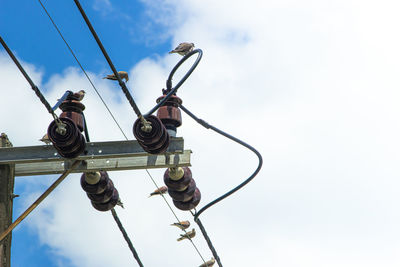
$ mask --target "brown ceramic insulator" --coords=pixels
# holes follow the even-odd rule
[[[84,120],[82,114],[82,113],[85,108],[85,107],[80,101],[74,100],[66,100],[60,105],[60,109],[64,112],[61,113],[60,118],[68,117],[69,118],[73,120],[76,124],[81,132],[84,130]]]
[[[196,189],[196,184],[193,178],[190,182],[189,184],[185,190],[181,191],[176,191],[169,188],[168,189],[168,193],[173,200],[185,202],[190,201],[193,197],[194,193]]]
[[[69,118],[75,122],[75,123],[78,127],[81,132],[84,130],[84,120],[82,114],[83,113],[79,113],[71,111],[65,111],[67,112],[62,112],[59,117],[61,118],[65,118],[65,117]]]
[[[104,192],[96,194],[93,194],[87,193],[88,198],[93,202],[98,203],[104,203],[108,202],[111,198],[113,194],[114,187],[113,183],[111,179],[109,179],[107,186],[104,191]]]
[[[47,133],[50,140],[59,147],[65,147],[72,144],[76,142],[76,141],[79,137],[79,131],[76,125],[71,119],[67,118],[60,118],[60,119],[66,126],[66,133],[63,135],[59,134],[56,130],[57,130],[57,125],[55,121],[52,121],[49,126],[48,129]]]
[[[141,129],[143,125],[139,118],[136,120],[133,127],[133,133],[135,137],[144,150],[149,153],[154,154],[158,154],[166,151],[169,145],[170,137],[165,127],[159,119],[155,115],[150,115],[145,119],[150,122],[152,127],[150,132],[146,132]]]
[[[181,179],[177,180],[174,180],[169,177],[169,169],[166,170],[164,174],[164,182],[166,186],[170,189],[177,191],[181,191],[186,189],[192,179],[192,175],[191,170],[187,167],[182,167],[182,168],[184,171],[184,175]]]
[[[99,211],[108,211],[115,207],[117,205],[119,198],[119,194],[118,192],[114,187],[111,199],[107,202],[103,203],[96,203],[92,201],[91,202],[92,206]]]
[[[79,132],[79,138],[76,143],[67,147],[57,147],[57,146],[53,144],[54,146],[58,151],[58,152],[62,157],[67,158],[75,158],[82,154],[85,150],[86,146],[86,141],[83,135]]]
[[[99,194],[103,192],[104,192],[108,185],[110,180],[108,175],[107,172],[103,171],[100,171],[100,178],[99,182],[95,184],[91,184],[87,183],[85,179],[86,175],[85,173],[82,174],[80,182],[81,184],[81,186],[85,192],[93,194]]]
[[[182,121],[181,112],[179,108],[178,108],[182,101],[179,97],[173,95],[158,109],[157,113],[157,117],[161,120],[163,124],[167,125],[171,125],[175,127],[178,127],[182,125]],[[165,95],[157,99],[157,103],[161,101],[165,96]]]
[[[193,209],[198,205],[201,199],[201,194],[198,188],[196,188],[193,197],[190,201],[186,202],[179,201],[173,200],[175,207],[181,210],[185,211]]]

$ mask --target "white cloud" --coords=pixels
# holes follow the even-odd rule
[[[149,5],[149,13],[158,14],[157,10],[176,10],[175,16],[167,11],[158,17],[168,25],[174,37],[171,47],[182,41],[192,41],[205,52],[198,68],[179,91],[185,105],[200,117],[242,139],[260,150],[264,158],[264,166],[259,176],[245,188],[204,213],[202,219],[225,266],[377,266],[398,266],[399,229],[400,217],[397,213],[400,148],[398,116],[399,112],[399,52],[400,38],[395,34],[399,20],[395,13],[399,3],[387,0],[375,5],[373,1],[302,1],[259,2],[195,1],[143,2]],[[78,178],[74,176],[67,180],[35,214],[31,226],[38,230],[42,241],[79,266],[131,266],[133,260],[110,215],[94,211],[79,186]],[[156,198],[147,199],[147,194],[154,189],[144,171],[110,173],[127,208],[118,212],[146,266],[193,266],[201,262],[189,243],[176,243],[178,231],[168,225],[174,220],[162,201]],[[185,139],[185,147],[193,150],[192,171],[202,195],[201,207],[248,177],[256,166],[256,159],[250,152],[199,126],[184,114],[184,124],[178,131]],[[13,112],[13,117],[4,117],[1,122],[16,145],[30,144],[41,136],[48,122],[45,111],[29,91],[24,79],[0,55],[0,75],[5,87],[14,89],[16,95],[7,95],[4,103],[16,103],[18,99],[26,110],[9,106],[1,108]],[[144,59],[131,69],[133,79],[129,84],[141,108],[148,110],[159,95],[169,71],[180,57],[173,55],[162,55],[156,59]],[[123,138],[90,88],[85,101],[92,139],[97,141]],[[123,96],[114,86],[91,74],[128,135],[132,137],[131,128],[135,117]],[[67,89],[89,88],[87,82],[76,69],[68,69],[45,85],[53,101]],[[199,231],[196,241],[206,258],[211,255]],[[151,170],[160,185],[163,170]],[[31,67],[36,79],[40,81],[40,72]],[[190,218],[189,214],[177,211],[181,218]],[[22,121],[28,132],[14,124]]]

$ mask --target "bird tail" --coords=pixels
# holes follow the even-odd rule
[[[169,52],[169,54],[176,53],[177,53],[177,52],[173,50]]]
[[[185,237],[181,237],[177,239],[177,241],[181,241],[185,239]]]

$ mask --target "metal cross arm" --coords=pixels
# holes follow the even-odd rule
[[[60,156],[52,145],[48,145],[0,148],[0,164],[15,164],[15,176],[24,176],[37,175],[56,174],[64,172],[75,160],[81,160],[80,165],[73,170],[74,173],[103,170],[108,171],[158,168],[166,168],[176,166],[190,166],[190,150],[184,150],[184,140],[181,138],[172,138],[168,150],[164,153],[155,155],[145,152],[136,140],[124,141],[94,142],[86,143],[86,152],[76,158],[71,160],[65,159]]]

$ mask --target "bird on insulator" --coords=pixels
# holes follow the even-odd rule
[[[169,189],[165,186],[163,186],[156,189],[156,190],[149,194],[151,195],[149,197],[156,195],[160,195],[165,194],[168,190]]]
[[[118,73],[121,79],[125,79],[125,81],[126,83],[129,79],[128,73],[125,71],[118,71]],[[116,74],[112,74],[108,75],[102,78],[105,79],[114,80],[118,80],[116,76],[114,75]]]
[[[86,93],[84,90],[80,90],[80,91],[73,94],[71,98],[78,101],[82,101]]]
[[[51,144],[52,143],[49,138],[47,133],[40,139],[38,140],[46,144],[47,145]]]
[[[190,222],[188,221],[182,221],[180,222],[171,224],[171,226],[175,226],[182,230],[186,229],[190,227]]]
[[[194,43],[182,42],[184,43],[181,43],[173,50],[169,52],[170,54],[173,53],[178,53],[180,55],[184,56],[188,54],[189,52],[193,51],[194,47]]]
[[[212,256],[212,258],[199,266],[200,267],[211,267],[215,264],[215,260]]]
[[[192,230],[184,234],[181,234],[181,237],[177,239],[177,241],[181,241],[185,239],[191,239],[195,237],[196,233],[195,229],[193,228]]]

